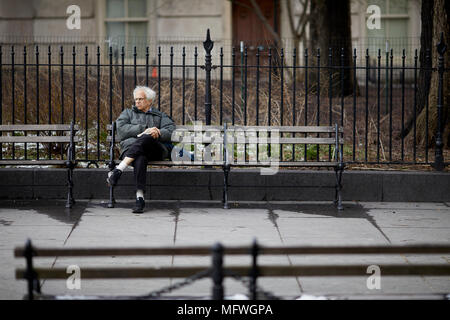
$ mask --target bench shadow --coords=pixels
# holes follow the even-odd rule
[[[68,224],[75,224],[78,222],[88,206],[88,201],[81,200],[76,202],[74,206],[70,209],[65,208],[66,200],[39,200],[0,200],[0,209],[9,209],[27,211],[32,210],[39,214],[47,215],[49,217],[60,222]]]
[[[281,210],[321,216],[327,216],[337,218],[362,218],[367,219],[371,216],[368,214],[368,209],[357,203],[344,203],[344,211],[338,211],[332,203],[306,203],[298,202],[294,203],[272,202],[260,201],[262,202],[229,202],[229,210],[238,209],[242,209]],[[221,201],[205,201],[161,200],[146,200],[146,206],[144,210],[144,214],[151,214],[152,211],[161,210],[177,210],[181,208],[216,209],[223,209],[224,215],[228,210],[223,208]],[[134,200],[122,200],[115,203],[114,208],[127,209],[131,210],[134,204]],[[91,205],[104,207],[107,210],[107,202],[91,203]]]
[[[356,219],[365,219],[375,227],[390,244],[391,241],[377,224],[374,218],[369,214],[369,210],[358,203],[344,203],[344,211],[338,211],[335,206],[331,203],[322,202],[318,203],[286,202],[287,203],[266,201],[256,202],[229,202],[229,209],[223,209],[221,201],[191,201],[173,200],[167,201],[157,200],[147,200],[143,215],[151,215],[153,211],[162,210],[168,210],[169,214],[177,218],[182,208],[215,209],[222,209],[224,214],[231,210],[235,210],[258,209],[267,211],[267,217],[277,229],[277,223],[278,215],[275,211],[289,211],[301,215],[305,215],[343,219],[349,218]],[[87,210],[91,207],[102,207],[108,210],[106,201],[79,200],[71,209],[65,209],[65,200],[0,200],[0,209],[32,210],[39,214],[43,214],[60,222],[73,225],[75,228],[83,214]],[[134,204],[134,200],[123,200],[116,202],[115,207],[127,211],[132,215],[131,210]],[[5,226],[12,225],[7,221],[0,220],[1,224]]]
[[[342,219],[364,219],[371,223],[390,244],[391,242],[387,236],[369,213],[369,209],[364,207],[358,203],[344,203],[344,210],[340,211],[331,203],[325,202],[311,203],[294,202],[296,203],[288,202],[285,203],[281,202],[260,201],[262,202],[229,202],[229,209],[254,209],[267,210],[268,218],[277,229],[278,227],[277,223],[278,215],[275,211],[287,211],[297,213],[300,215],[308,215],[320,217],[326,217]],[[223,209],[221,201],[150,201],[145,210],[144,214],[150,214],[154,210],[169,210],[172,212],[178,212],[182,208],[191,208],[205,209],[209,208],[218,209],[222,209],[225,215],[228,209]],[[121,203],[116,207],[125,208],[131,208],[131,202],[127,203]]]

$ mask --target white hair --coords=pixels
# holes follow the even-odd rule
[[[133,92],[133,96],[135,99],[137,91],[144,91],[145,95],[147,100],[154,100],[154,99],[156,96],[156,92],[151,89],[151,88],[144,86],[136,86],[136,87]]]

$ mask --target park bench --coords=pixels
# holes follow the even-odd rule
[[[343,159],[343,128],[337,125],[333,126],[229,126],[225,124],[224,129],[224,155],[225,159],[224,170],[225,177],[224,196],[224,206],[228,208],[228,176],[232,167],[262,167],[261,174],[275,174],[280,167],[301,168],[299,167],[330,168],[335,169],[335,195],[334,202],[339,210],[343,210],[341,193],[342,187],[342,176],[345,166]],[[316,154],[316,161],[310,161],[307,156],[307,145],[329,145],[329,156],[327,160],[319,159],[319,153]],[[287,145],[294,149],[290,159],[286,159],[283,154],[283,147]],[[304,158],[295,160],[295,150],[304,149]]]
[[[301,167],[334,168],[336,177],[334,202],[339,211],[343,209],[341,192],[342,186],[342,176],[345,166],[343,159],[342,146],[344,142],[343,137],[343,127],[333,126],[230,126],[226,124],[222,126],[210,126],[202,125],[178,126],[172,137],[172,143],[177,145],[175,150],[182,150],[187,147],[194,150],[194,160],[183,158],[160,161],[151,161],[148,165],[157,166],[218,166],[222,168],[224,174],[223,193],[222,201],[224,208],[228,208],[229,176],[232,167],[262,167],[262,174],[271,174],[280,167]],[[290,161],[286,161],[280,151],[280,145],[290,145],[296,150],[301,146],[306,150],[307,145],[328,145],[330,151],[329,160],[307,161],[306,152],[303,159],[294,161],[295,157]],[[110,156],[109,167],[110,171],[116,167],[116,161],[115,144],[120,141],[116,135],[116,125],[114,121],[112,125],[108,125],[108,135],[107,139],[110,143]],[[110,186],[110,199],[107,207],[114,207],[114,187]]]
[[[79,129],[78,125],[70,124],[16,124],[0,125],[0,145],[4,143],[34,143],[41,144],[48,143],[61,144],[59,145],[69,144],[67,150],[67,159],[41,159],[38,154],[35,159],[10,159],[0,158],[0,165],[11,165],[15,166],[20,165],[34,166],[47,165],[61,165],[67,167],[67,180],[68,190],[66,207],[71,208],[75,203],[73,195],[73,170],[76,165],[75,156],[75,143],[79,141],[75,134]],[[41,132],[46,134],[36,134],[33,132]],[[16,135],[18,131],[22,135]],[[11,134],[5,135],[6,131]]]
[[[351,255],[365,255],[450,254],[450,246],[442,244],[428,244],[372,246],[261,246],[255,240],[251,246],[224,247],[220,242],[212,246],[156,247],[114,247],[56,248],[34,247],[29,239],[25,246],[14,248],[14,258],[25,258],[26,265],[15,269],[15,279],[27,281],[27,293],[23,299],[165,299],[192,299],[192,296],[163,296],[203,278],[211,278],[211,299],[222,300],[226,297],[223,283],[226,277],[239,281],[248,291],[248,297],[254,300],[261,299],[281,299],[277,294],[263,289],[257,282],[261,277],[343,277],[352,276],[369,277],[374,271],[368,272],[370,266],[376,265],[380,268],[382,276],[450,276],[450,265],[444,263],[404,264],[378,263],[375,258],[369,265],[366,257],[363,264],[322,264],[300,263],[284,265],[279,263],[275,264],[259,263],[258,259],[264,256],[303,255],[330,255],[334,256]],[[60,259],[76,257],[79,274],[79,281],[89,281],[95,279],[131,279],[186,278],[170,285],[141,295],[85,295],[51,294],[42,292],[40,280],[55,279],[66,280],[73,276],[73,271],[67,271],[74,266],[71,262],[63,261],[56,266],[42,267],[42,259],[38,267],[34,267],[38,258],[56,258]],[[144,266],[134,267],[122,264],[118,266],[110,266],[106,263],[99,263],[97,258],[95,264],[89,263],[89,258],[98,257],[126,257],[129,264],[133,264],[132,256],[150,258],[157,256],[179,257],[184,256],[194,257],[211,256],[210,263],[196,263],[192,266],[156,266],[153,260]],[[251,257],[251,261],[243,264],[224,264],[225,258],[238,255]],[[65,263],[70,264],[65,268]]]

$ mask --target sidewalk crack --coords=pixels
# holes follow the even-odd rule
[[[173,244],[175,247],[176,243],[176,240],[178,223],[180,214],[180,208],[179,201],[177,201],[175,208],[173,208],[169,214],[175,218],[173,220],[175,224],[174,229],[173,240]],[[172,255],[171,260],[171,267],[175,266],[174,265],[174,261],[175,255]],[[169,280],[169,284],[172,285],[172,283],[173,279],[171,277]]]
[[[71,235],[74,230],[78,225],[80,221],[82,216],[83,216],[84,210],[83,211],[73,225],[69,233],[64,241],[63,246],[63,248],[66,244]],[[57,256],[56,256],[51,266],[52,270],[53,269],[59,257]],[[45,283],[46,279],[42,280],[40,287],[42,288]],[[85,209],[88,207],[91,200],[89,200],[86,205]],[[69,209],[64,209],[67,210],[71,210]]]
[[[277,232],[282,244],[285,245],[284,240],[281,234],[280,229],[277,223],[277,219],[279,218],[279,215],[275,213],[273,209],[270,204],[271,203],[267,203],[268,205],[268,219],[270,220],[277,231]],[[304,291],[298,277],[295,277],[298,286],[301,293],[305,292]],[[291,260],[289,255],[286,255],[288,262],[290,266],[293,266],[292,260]]]

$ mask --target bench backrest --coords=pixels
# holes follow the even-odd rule
[[[79,126],[72,123],[70,124],[18,124],[0,125],[0,144],[5,143],[68,143],[69,145],[67,152],[67,159],[73,163],[75,160],[75,144],[80,139],[76,136],[76,132],[79,131]],[[45,162],[50,164],[55,163],[59,160],[38,159],[33,160],[1,159],[2,164],[8,162],[8,164],[36,164]],[[42,135],[38,134],[41,132],[45,132],[48,134]],[[23,135],[16,135],[17,132],[22,132]]]
[[[0,143],[65,143],[78,142],[78,137],[74,135],[79,129],[79,125],[63,124],[19,124],[15,125],[0,125],[0,132],[10,132],[14,134],[0,136]],[[69,135],[41,135],[29,134],[33,132],[40,132],[40,131],[61,133],[68,132],[74,133]],[[15,135],[14,132],[23,132],[27,135]]]
[[[295,150],[298,150],[300,145],[304,146],[305,150],[308,145],[328,145],[333,148],[335,155],[335,162],[342,161],[342,145],[344,144],[343,133],[343,128],[337,125],[333,126],[230,126],[226,128],[225,142],[227,159],[232,162],[236,160],[242,163],[248,162],[252,163],[276,158],[281,161],[287,161],[283,158],[282,151],[283,145],[289,145],[293,150],[291,164],[294,163],[295,155]],[[307,161],[306,150],[303,161]]]
[[[250,164],[258,164],[261,152],[265,150],[269,153],[274,153],[283,145],[292,145],[293,147],[299,145],[315,145],[328,145],[333,148],[335,162],[343,162],[342,146],[344,143],[343,132],[343,128],[337,125],[333,126],[228,126],[225,124],[222,126],[203,126],[187,125],[177,126],[172,136],[171,143],[178,144],[182,147],[186,145],[193,145],[194,153],[199,144],[211,149],[215,149],[214,156],[214,160],[219,162],[226,158],[229,163],[236,163],[236,160],[240,160],[239,164],[247,162]],[[113,159],[114,144],[121,141],[116,133],[116,124],[114,123],[107,126],[108,133],[107,141],[111,143],[111,159]],[[249,155],[249,151],[257,148],[253,155]],[[241,149],[245,149],[243,157]]]

